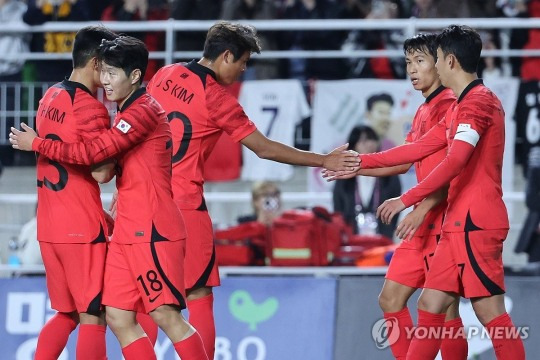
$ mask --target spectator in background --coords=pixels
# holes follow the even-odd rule
[[[443,0],[414,0],[414,3],[411,9],[411,16],[418,18],[463,18],[470,17],[469,1],[465,0],[455,0],[451,1]]]
[[[401,31],[395,30],[352,30],[348,35],[342,46],[343,50],[392,50],[401,49],[404,37]],[[391,58],[383,57],[377,57],[375,58],[370,58],[350,59],[350,70],[348,76],[355,78],[371,78],[388,79],[405,78],[405,64],[402,57]],[[395,19],[403,17],[403,8],[400,0],[373,0],[365,18],[366,20]]]
[[[239,217],[238,222],[241,223],[252,221],[257,221],[267,226],[271,226],[274,220],[281,215],[282,207],[281,196],[281,192],[279,188],[275,183],[266,181],[254,182],[251,193],[252,195],[252,202],[253,214],[251,215]]]
[[[392,110],[394,103],[392,96],[386,93],[381,93],[370,96],[367,100],[366,111],[363,121],[365,124],[371,126],[376,133],[381,143],[381,150],[384,151],[396,146],[394,142],[387,137],[391,124],[391,120]]]
[[[220,18],[224,20],[271,20],[277,18],[278,10],[277,4],[275,0],[225,0],[223,4],[222,11]],[[280,78],[279,71],[279,59],[252,59],[252,64],[246,70],[242,76],[242,80],[254,80],[273,79]],[[277,46],[276,33],[272,32],[258,33],[261,44],[261,48],[266,51],[270,51],[277,50]]]
[[[522,60],[520,72],[520,77],[524,80],[540,80],[540,57],[522,57]],[[540,29],[536,28],[528,29],[527,40],[522,48],[525,50],[535,50],[540,48]],[[526,4],[529,17],[534,18],[540,17],[540,0],[529,0]]]
[[[371,235],[375,233],[380,234],[392,239],[397,226],[397,217],[393,218],[390,224],[384,224],[380,219],[376,219],[375,215],[378,206],[388,199],[401,196],[401,184],[398,176],[391,176],[378,178],[367,176],[358,176],[344,180],[337,180],[333,192],[334,211],[339,212],[344,216],[346,223],[352,227],[357,234]],[[377,152],[381,150],[379,137],[373,129],[365,125],[360,125],[353,128],[348,139],[349,149],[362,154]]]
[[[508,17],[525,18],[529,17],[527,5],[527,0],[499,0],[496,5],[498,9],[500,17]],[[505,30],[510,33],[510,39],[509,48],[514,49],[522,49],[527,42],[529,29],[524,28],[522,29],[517,29]],[[512,70],[511,75],[515,77],[519,77],[521,68],[522,61],[522,57],[510,57],[510,62]]]
[[[501,64],[501,58],[499,57],[488,56],[481,59],[478,69],[479,77],[489,80],[490,79],[497,79],[502,77],[503,75]],[[498,31],[483,31],[479,33],[481,37],[484,50],[494,50],[499,48]]]
[[[347,69],[343,61],[339,59],[299,58],[294,58],[285,62],[284,76],[290,78],[298,79],[302,81],[310,79],[341,79],[346,75]],[[296,31],[280,32],[279,48],[283,50],[338,50],[346,37],[345,33],[341,31]],[[304,20],[317,19],[338,19],[346,17],[346,8],[336,1],[328,0],[286,0],[283,15],[283,19],[300,19]]]
[[[176,20],[218,20],[221,13],[223,0],[174,0],[171,11],[171,17]],[[184,31],[177,34],[176,39],[176,49],[179,51],[197,51],[202,53],[207,31]],[[190,57],[189,59],[180,59],[183,60],[190,60],[194,57]]]
[[[101,19],[105,21],[134,21],[157,20],[165,20],[169,18],[169,6],[167,0],[113,0],[112,4],[105,9],[102,15]],[[164,41],[165,37],[163,32],[149,32],[145,31],[140,33],[132,33],[131,35],[143,41],[149,51],[163,51],[165,47]],[[157,60],[149,60],[147,69],[145,75],[144,81],[150,80],[160,67],[164,65],[163,59]]]
[[[30,25],[40,25],[46,22],[77,21],[85,21],[90,19],[89,9],[86,0],[29,0],[27,10],[23,17],[23,21]],[[35,52],[56,53],[71,53],[76,32],[50,32],[48,33],[33,33],[31,44],[31,51]],[[55,82],[69,75],[72,68],[71,60],[39,60],[33,61],[36,68],[36,80],[44,82]]]
[[[22,81],[22,71],[24,64],[24,60],[20,58],[20,54],[29,51],[28,40],[25,34],[11,33],[0,33],[0,66],[0,82],[18,82]],[[22,24],[22,18],[27,9],[26,3],[18,0],[0,0],[0,24],[6,28]],[[11,111],[15,110],[15,87],[8,84],[4,93],[0,92],[0,104],[5,100],[5,108],[3,105],[1,111]],[[0,133],[4,135],[2,140],[6,140],[11,126],[14,126],[14,120],[13,116],[6,116],[6,121],[4,129]],[[6,147],[0,146],[2,157],[8,164],[13,156],[13,152]],[[0,161],[0,175],[2,170],[2,165]]]
[[[0,82],[20,82],[22,79],[22,69],[25,61],[20,58],[20,53],[28,52],[29,48],[25,34],[7,33],[0,33],[0,54],[3,54],[0,58]],[[0,23],[7,28],[15,25],[19,25],[23,23],[22,18],[27,10],[27,6],[24,2],[17,0],[0,0]]]

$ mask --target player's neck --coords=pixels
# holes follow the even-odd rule
[[[198,61],[199,64],[212,70],[215,71],[215,63],[211,60],[208,59],[204,57]]]
[[[423,94],[424,98],[427,98],[442,85],[440,81],[435,81],[427,90],[423,91],[422,92],[422,96]]]
[[[70,81],[76,82],[81,84],[88,88],[92,93],[93,94],[95,94],[97,90],[97,87],[94,82],[94,76],[93,72],[89,72],[86,68],[82,68],[78,69],[73,69],[73,70],[69,78]]]
[[[126,101],[132,96],[134,92],[140,88],[140,86],[137,82],[137,84],[134,84],[131,88],[131,90],[127,96],[120,100],[117,100],[116,102],[119,108],[119,109],[123,109],[123,107]]]
[[[454,77],[454,79],[452,83],[449,87],[451,88],[457,98],[459,98],[462,93],[469,84],[473,81],[477,79],[478,79],[478,77],[476,73],[471,73],[461,72],[461,73]]]

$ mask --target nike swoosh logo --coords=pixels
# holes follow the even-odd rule
[[[457,134],[456,135],[460,133],[463,133],[467,131],[459,131],[455,133]]]
[[[155,301],[156,301],[156,299],[163,293],[159,293],[159,294],[152,298],[149,298],[149,302],[152,303]]]

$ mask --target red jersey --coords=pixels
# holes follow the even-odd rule
[[[451,105],[444,119],[419,140],[381,153],[360,155],[363,168],[369,168],[390,166],[417,161],[447,146],[449,155],[420,183],[403,195],[401,199],[406,206],[414,204],[450,181],[448,200],[448,206],[443,225],[443,232],[459,232],[479,228],[485,230],[508,229],[509,225],[507,212],[502,197],[502,164],[504,148],[504,111],[499,100],[483,83],[481,79],[477,79],[467,86],[456,102]]]
[[[173,136],[173,173],[172,184],[175,201],[180,209],[195,209],[204,207],[203,191],[204,175],[204,164],[224,130],[234,141],[238,142],[256,130],[255,125],[251,122],[234,96],[216,81],[216,74],[210,69],[193,61],[186,64],[174,64],[166,66],[159,70],[147,85],[148,92],[164,107],[170,123]]]
[[[107,228],[104,218],[99,186],[92,176],[90,166],[72,165],[50,160],[43,156],[39,156],[37,162],[37,188],[38,197],[37,220],[37,237],[39,241],[55,243],[86,243],[104,241]],[[89,89],[79,83],[65,80],[48,89],[39,104],[36,119],[37,130],[40,136],[56,143],[86,141],[109,129],[110,121],[107,109],[99,101],[95,99]]]
[[[441,86],[427,97],[424,104],[419,107],[412,122],[412,127],[406,138],[406,142],[411,143],[418,140],[443,119],[449,107],[456,99],[452,91]],[[440,234],[443,220],[443,215],[447,205],[446,198],[427,213],[422,223],[416,232],[416,236],[435,235]],[[416,176],[419,183],[430,174],[437,165],[439,165],[446,156],[446,149],[442,149],[414,163]]]
[[[172,198],[171,182],[171,167],[172,145],[170,127],[164,112],[159,104],[141,88],[132,94],[117,114],[112,128],[87,142],[71,143],[64,143],[38,138],[33,141],[32,148],[50,159],[86,165],[100,162],[120,153],[116,180],[118,192],[117,213],[112,241],[127,244],[148,242],[166,239],[172,241],[185,239],[185,231],[183,221],[179,211]]]

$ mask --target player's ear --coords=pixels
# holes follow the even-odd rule
[[[132,85],[136,84],[136,83],[140,82],[141,78],[141,73],[140,69],[134,69],[131,74],[130,77],[130,81]]]
[[[446,57],[448,58],[447,60],[450,67],[452,69],[456,67],[457,61],[456,57],[452,54],[450,54]]]
[[[233,62],[234,58],[233,54],[229,51],[231,50],[225,50],[223,54],[223,61],[228,64]]]

